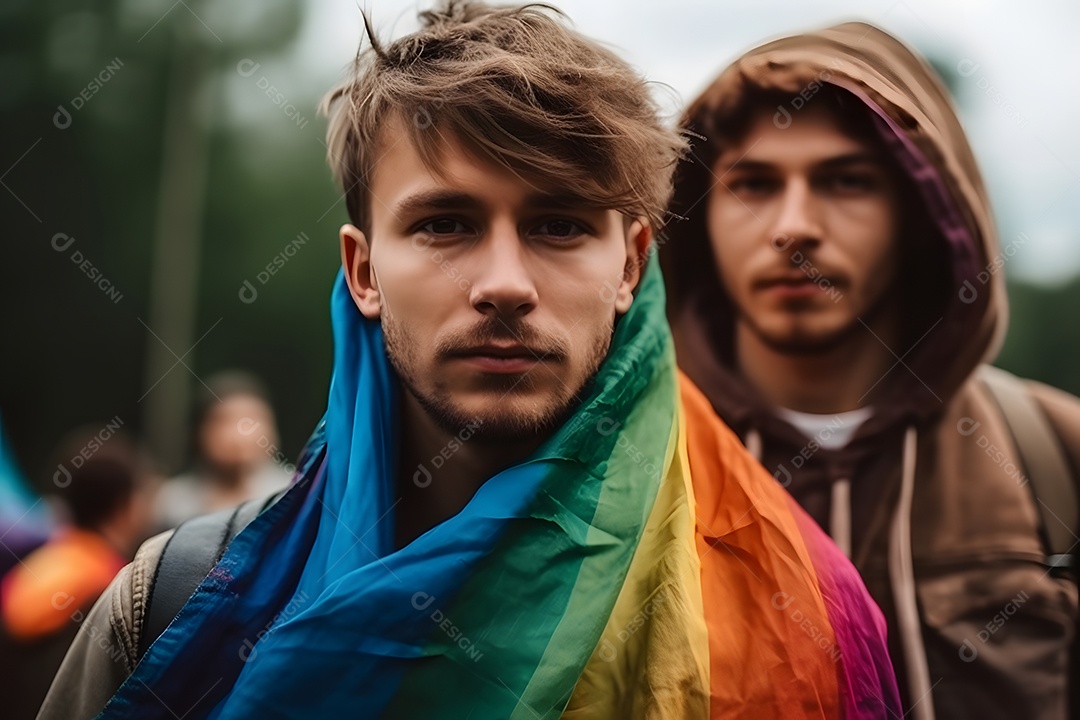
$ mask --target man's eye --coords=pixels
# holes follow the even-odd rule
[[[580,225],[575,222],[564,219],[559,219],[546,222],[538,226],[534,229],[533,234],[550,238],[563,239],[569,239],[578,237],[586,232]]]
[[[420,229],[433,235],[458,235],[470,233],[470,229],[461,222],[452,218],[438,218],[423,225]]]
[[[861,193],[873,190],[877,187],[876,178],[868,173],[840,173],[825,178],[825,186],[831,190],[842,193]]]
[[[753,195],[766,195],[779,189],[780,183],[776,180],[772,178],[760,176],[746,176],[735,180],[729,184],[730,189],[738,194]]]

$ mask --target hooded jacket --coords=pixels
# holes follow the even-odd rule
[[[1006,329],[1007,309],[1002,267],[1007,259],[996,238],[988,198],[973,155],[946,91],[929,65],[890,35],[864,23],[847,23],[818,32],[776,40],[748,52],[727,68],[686,111],[682,126],[696,137],[693,163],[685,163],[678,177],[672,210],[683,217],[660,243],[679,364],[741,439],[823,528],[850,541],[850,556],[887,617],[892,654],[905,704],[914,718],[1065,718],[1077,670],[1069,663],[1075,640],[1077,592],[1074,580],[1047,571],[1036,498],[1024,477],[1009,427],[979,377],[978,368],[994,358]],[[868,419],[842,449],[827,449],[789,424],[739,374],[733,362],[734,310],[720,282],[705,223],[706,198],[716,181],[710,170],[719,153],[716,119],[733,116],[755,89],[790,94],[792,104],[777,106],[774,121],[781,127],[828,82],[849,92],[863,104],[924,212],[901,227],[902,241],[926,253],[899,269],[905,319],[920,328],[902,348]],[[1028,390],[1046,414],[1064,448],[1075,479],[1080,469],[1080,401],[1042,384],[1028,383]]]

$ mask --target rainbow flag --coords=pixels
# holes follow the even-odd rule
[[[609,354],[573,417],[527,460],[490,478],[462,511],[399,550],[393,547],[397,428],[396,381],[385,356],[380,326],[360,316],[339,273],[332,297],[336,357],[328,410],[301,457],[299,479],[288,493],[244,530],[102,713],[102,718],[522,718],[881,718],[902,714],[884,640],[884,622],[849,563],[714,415],[706,400],[677,369],[664,310],[664,285],[653,259],[631,310],[618,321]]]
[[[30,488],[15,461],[14,454],[0,421],[0,579],[23,558],[46,541],[53,528],[53,520],[41,498]]]

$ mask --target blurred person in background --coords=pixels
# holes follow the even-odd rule
[[[673,225],[660,255],[669,285],[669,309],[680,365],[751,451],[850,556],[888,619],[891,652],[909,718],[1046,719],[1066,718],[1070,692],[1079,685],[1074,663],[1078,601],[1073,553],[1078,542],[1075,482],[1080,465],[1080,402],[1068,394],[989,369],[1006,328],[1004,262],[982,178],[950,99],[930,65],[888,34],[860,22],[778,40],[749,51],[726,69],[685,112],[682,127],[695,135],[694,161],[680,168],[672,210],[686,219]]]
[[[149,503],[152,480],[148,467],[126,435],[114,434],[99,445],[94,431],[77,430],[59,447],[56,479],[56,506],[63,515],[61,525],[45,544],[25,557],[0,580],[0,680],[4,688],[0,703],[4,719],[34,718],[68,646],[80,628],[85,614],[148,535]],[[101,652],[115,652],[115,648],[102,647]]]
[[[233,506],[257,497],[264,497],[287,487],[292,477],[291,467],[281,464],[284,455],[278,446],[279,440],[275,417],[266,390],[256,378],[244,372],[230,371],[210,377],[199,395],[194,427],[195,461],[191,471],[167,481],[160,490],[156,503],[157,523],[161,529],[172,528],[195,516]]]

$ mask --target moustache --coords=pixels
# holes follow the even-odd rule
[[[560,339],[524,323],[508,323],[495,319],[488,319],[468,329],[455,331],[436,344],[436,356],[441,359],[467,354],[479,346],[491,344],[524,346],[529,352],[538,357],[556,361],[565,359],[569,353],[566,343]]]

